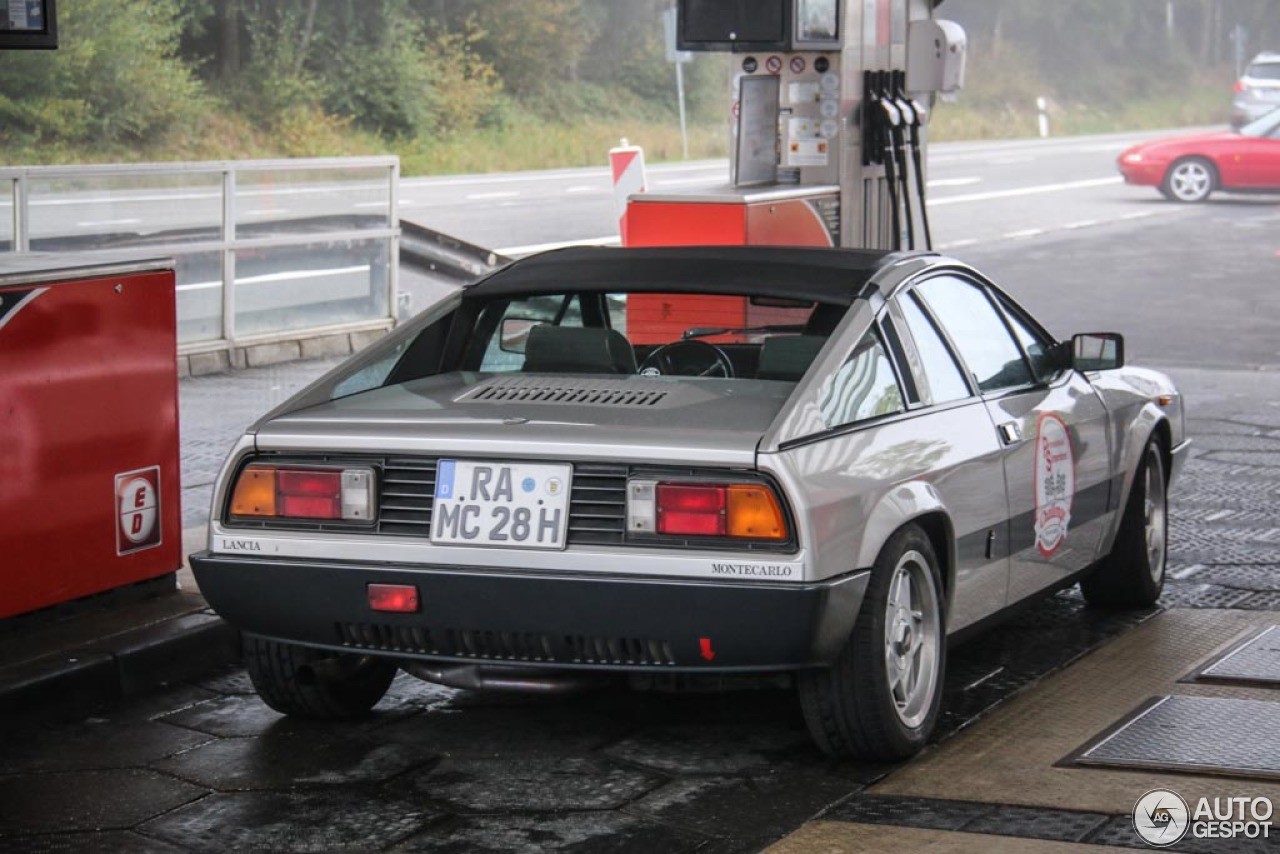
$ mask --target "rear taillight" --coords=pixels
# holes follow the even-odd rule
[[[241,471],[232,494],[230,513],[233,517],[277,518],[366,522],[374,518],[373,470],[368,468],[324,468],[280,467],[252,464]]]
[[[1238,80],[1234,85],[1233,89],[1236,94],[1243,93],[1247,91],[1248,87],[1242,80]]]
[[[627,505],[627,530],[632,533],[680,536],[702,536],[774,541],[785,540],[789,535],[781,505],[773,489],[762,483],[710,483],[695,481],[662,481],[637,479],[628,482]]]

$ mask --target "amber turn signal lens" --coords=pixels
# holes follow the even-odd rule
[[[771,489],[766,486],[750,484],[735,484],[728,487],[727,518],[729,536],[757,539],[786,539],[788,535],[785,519],[776,497]]]
[[[231,514],[235,516],[277,516],[276,499],[276,468],[251,466],[244,469],[239,476],[233,493],[231,505]]]

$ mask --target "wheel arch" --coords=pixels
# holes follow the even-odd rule
[[[1118,460],[1118,470],[1123,475],[1119,494],[1114,496],[1110,508],[1118,512],[1103,545],[1102,553],[1108,553],[1112,547],[1136,480],[1137,470],[1145,450],[1152,438],[1159,439],[1161,459],[1167,476],[1171,472],[1172,460],[1172,426],[1167,416],[1153,404],[1149,403],[1134,417],[1125,436]]]
[[[904,527],[914,524],[921,528],[929,539],[939,563],[941,577],[944,613],[949,613],[955,585],[955,534],[952,520],[941,497],[931,484],[917,481],[897,485],[890,490],[868,516],[860,554],[856,566],[870,567],[893,536]]]

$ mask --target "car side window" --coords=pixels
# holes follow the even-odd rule
[[[1036,379],[1042,381],[1053,375],[1055,371],[1051,354],[1051,345],[1039,334],[1025,323],[1012,308],[1002,302],[1008,322],[1029,360]]]
[[[903,397],[891,363],[881,341],[874,332],[867,332],[841,367],[824,381],[819,391],[819,408],[826,427],[831,429],[880,416],[898,413],[904,410]]]
[[[971,394],[954,357],[932,322],[926,315],[914,295],[909,295],[898,300],[898,304],[916,347],[924,373],[924,380],[931,393],[931,402],[937,404],[967,398]]]
[[[1000,315],[983,290],[968,281],[952,276],[941,276],[924,281],[916,288],[953,342],[982,393],[1032,384],[1034,380],[1028,365]]]

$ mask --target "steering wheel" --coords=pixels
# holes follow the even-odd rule
[[[732,363],[726,353],[718,346],[696,339],[688,339],[659,346],[647,355],[638,367],[638,374],[645,375],[717,376],[732,379],[735,375]],[[706,367],[698,368],[700,362],[707,362]],[[689,351],[681,356],[681,350]]]

